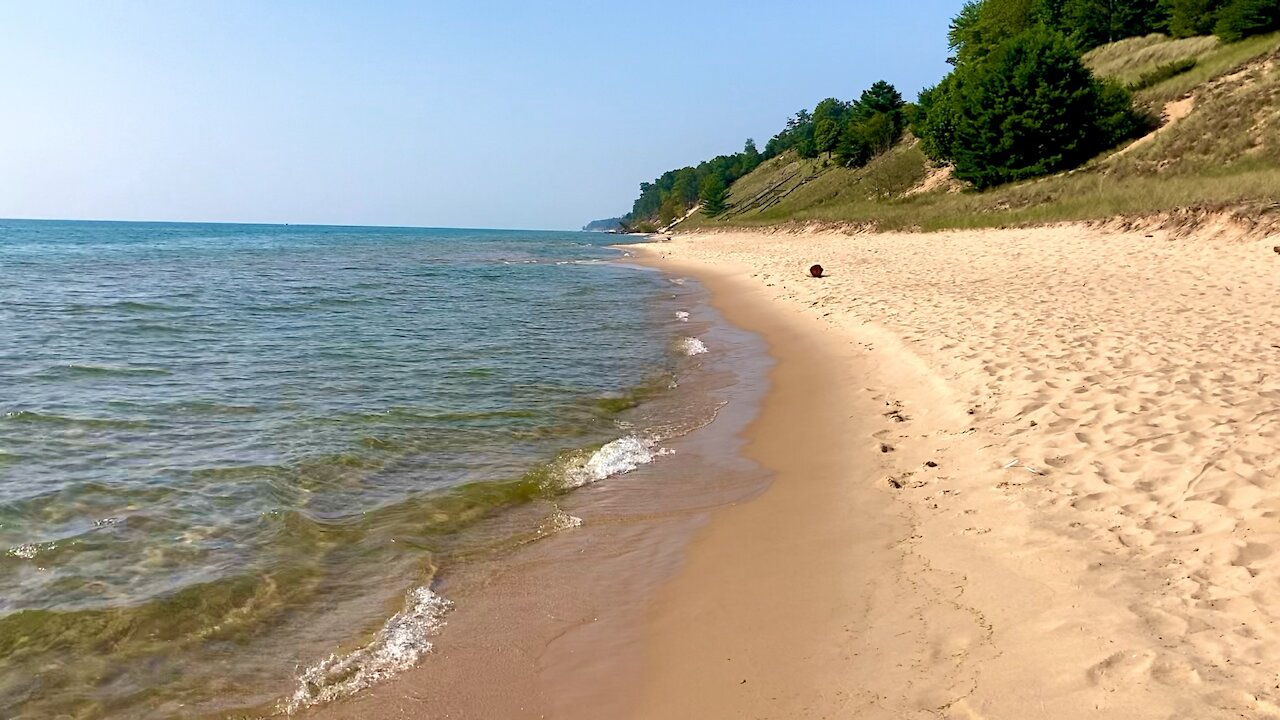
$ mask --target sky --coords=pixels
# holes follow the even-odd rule
[[[894,83],[908,100],[946,74],[946,29],[964,0],[764,2],[679,1],[411,2],[244,1],[87,3],[44,0],[0,4],[0,217],[564,229],[629,211],[640,182],[720,154],[737,152],[749,136],[762,148],[794,112],[830,96],[851,100],[877,79]]]

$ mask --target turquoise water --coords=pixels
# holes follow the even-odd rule
[[[573,525],[554,503],[560,493],[652,460],[655,435],[636,428],[632,408],[668,390],[689,349],[676,314],[684,291],[657,274],[616,264],[610,236],[574,233],[234,225],[0,221],[0,716],[163,717],[304,705],[355,689],[413,662],[449,605],[429,588],[441,566]]]

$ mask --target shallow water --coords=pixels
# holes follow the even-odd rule
[[[3,221],[0,228],[0,702],[5,717],[165,717],[301,706],[362,687],[416,661],[450,606],[430,589],[438,567],[574,526],[556,502],[570,489],[621,474],[662,454],[661,442],[705,422],[714,407],[664,401],[661,417],[643,408],[681,391],[671,386],[698,350],[680,313],[686,290],[655,273],[615,264],[609,236],[567,233],[360,228]]]

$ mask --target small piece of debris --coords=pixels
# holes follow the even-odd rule
[[[931,460],[924,463],[926,467],[934,468],[938,467],[938,463],[934,461]]]
[[[893,488],[898,489],[902,488],[904,485],[904,480],[894,477],[890,477],[886,480]]]
[[[888,453],[894,451],[893,447],[885,443],[881,443],[879,447],[882,453]]]

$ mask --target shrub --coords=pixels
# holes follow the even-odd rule
[[[1154,86],[1164,81],[1192,70],[1197,64],[1197,60],[1193,58],[1186,58],[1161,65],[1150,71],[1141,75],[1139,79],[1128,86],[1129,91],[1135,92]]]
[[[983,62],[963,65],[955,70],[952,87],[937,110],[951,116],[939,119],[939,124],[952,126],[949,153],[956,175],[981,189],[1078,166],[1094,155],[1135,134],[1142,126],[1142,121],[1133,111],[1129,93],[1118,85],[1097,80],[1083,64],[1064,36],[1039,26],[1018,35],[996,48]]]

